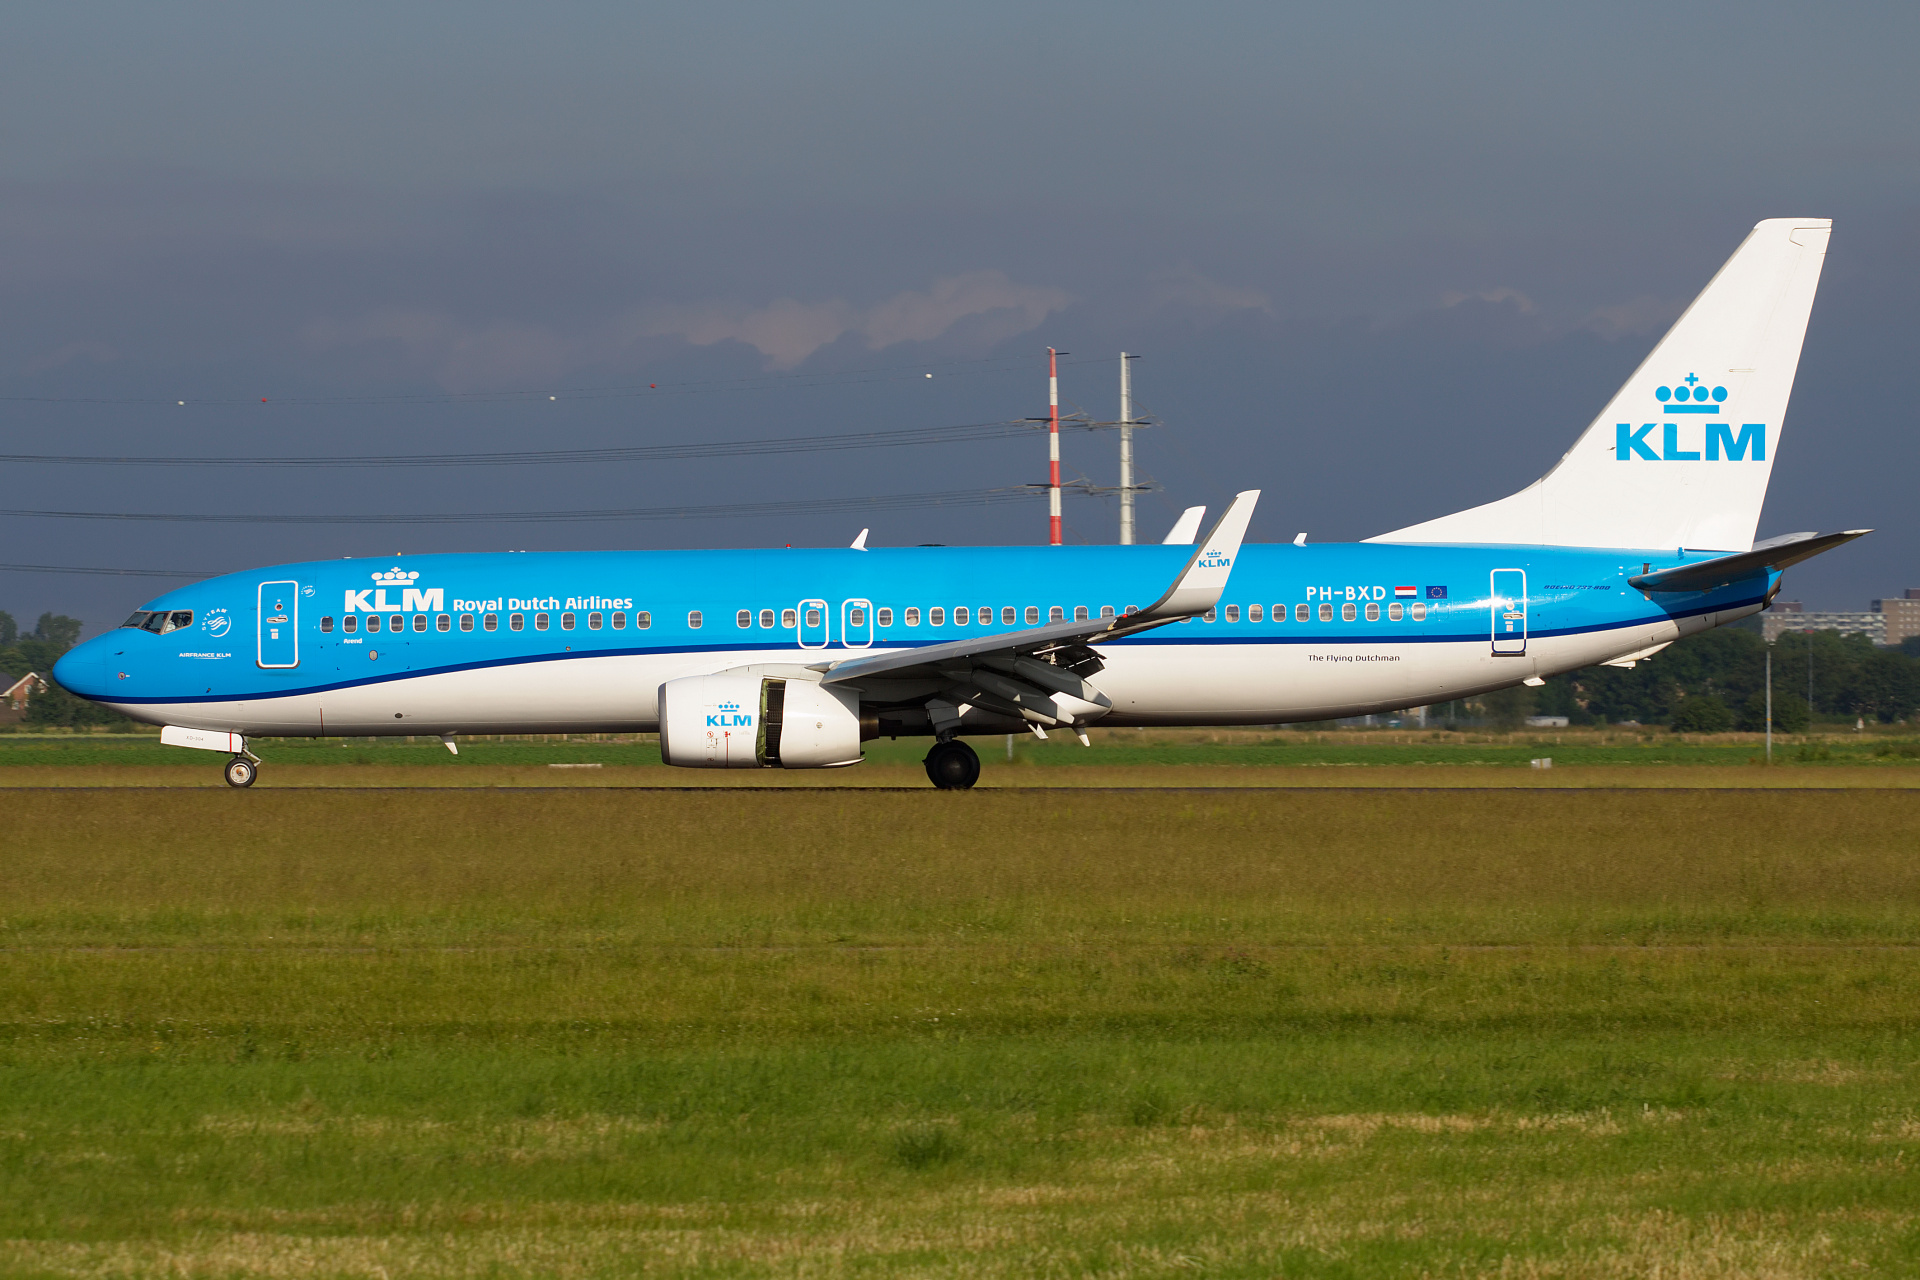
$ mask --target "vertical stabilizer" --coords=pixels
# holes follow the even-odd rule
[[[1768,219],[1757,226],[1560,462],[1541,480],[1507,498],[1368,539],[1374,542],[1522,543],[1572,546],[1667,547],[1743,551],[1752,546],[1830,232],[1829,219]]]

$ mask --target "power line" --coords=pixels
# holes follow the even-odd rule
[[[1033,428],[1023,420],[808,436],[661,445],[539,451],[507,451],[470,453],[340,456],[239,456],[233,457],[0,454],[0,463],[43,465],[187,467],[387,468],[441,466],[514,466],[628,462],[820,452],[988,441],[1030,434]]]
[[[148,569],[123,569],[91,567],[16,564],[0,564],[0,572],[47,573],[133,577],[168,578],[204,578],[216,576],[216,571],[199,571]]]
[[[813,388],[925,379],[938,370],[941,377],[974,376],[1026,371],[1030,357],[1022,355],[963,361],[939,361],[909,366],[761,375],[744,377],[588,387],[517,390],[501,389],[467,392],[253,396],[60,396],[38,395],[0,396],[0,403],[62,405],[67,404],[172,407],[311,406],[355,406],[586,401],[721,393],[789,387]],[[1104,357],[1066,361],[1061,364],[1108,363]]]
[[[613,522],[894,510],[946,506],[989,506],[1024,501],[1037,495],[1032,485],[995,488],[856,497],[670,507],[513,512],[348,514],[316,515],[201,513],[134,513],[0,508],[0,517],[176,523],[319,525],[366,524],[404,525]]]

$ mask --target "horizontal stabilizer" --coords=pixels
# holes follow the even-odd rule
[[[1680,592],[1705,592],[1766,570],[1781,570],[1871,532],[1864,529],[1825,534],[1807,532],[1784,535],[1755,544],[1752,550],[1628,578],[1629,585],[1643,591]]]

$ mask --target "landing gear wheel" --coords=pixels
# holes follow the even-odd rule
[[[924,765],[930,781],[939,789],[963,790],[972,788],[978,780],[981,768],[979,758],[970,746],[956,739],[936,744],[925,758]]]
[[[228,785],[235,788],[247,788],[253,784],[257,775],[257,769],[253,762],[244,757],[235,757],[226,764],[223,774]]]

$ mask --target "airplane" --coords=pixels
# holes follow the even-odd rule
[[[935,788],[969,789],[981,771],[965,736],[1113,727],[1263,725],[1371,714],[1465,698],[1597,664],[1632,665],[1683,637],[1755,614],[1773,601],[1786,568],[1870,530],[1754,539],[1831,227],[1829,219],[1762,220],[1558,463],[1536,483],[1507,497],[1350,544],[1245,543],[1259,490],[1241,492],[1203,538],[1192,508],[1166,544],[1133,546],[865,547],[834,548],[447,554],[307,562],[221,576],[168,592],[61,658],[52,674],[66,689],[162,728],[162,743],[226,753],[226,782],[250,787],[261,762],[248,745],[255,737],[436,735],[456,754],[458,735],[569,732],[657,732],[664,763],[691,768],[832,769],[860,763],[863,743],[879,737],[931,737],[924,768]]]

